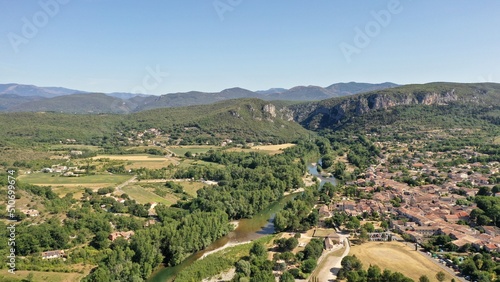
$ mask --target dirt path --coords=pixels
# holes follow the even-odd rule
[[[122,189],[124,187],[128,185],[133,182],[136,182],[137,177],[135,176],[133,176],[133,177],[126,181],[122,183],[115,187],[117,193],[118,192],[119,194],[123,194],[124,193]]]

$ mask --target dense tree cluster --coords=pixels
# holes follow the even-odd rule
[[[389,282],[412,282],[413,280],[409,278],[398,272],[391,272],[390,270],[386,269],[382,271],[377,265],[370,265],[368,269],[364,271],[361,261],[355,256],[347,256],[343,258],[341,263],[342,267],[337,276],[340,279],[345,279],[349,282],[376,282],[380,281]]]
[[[477,209],[474,209],[471,213],[471,219],[479,225],[491,225],[489,224],[496,225],[498,228],[500,225],[500,198],[492,196],[476,196],[475,201],[477,205]]]
[[[225,165],[225,169],[209,166],[192,167],[185,169],[180,169],[175,176],[181,178],[191,177],[208,179],[218,181],[219,185],[214,187],[207,187],[197,191],[197,197],[184,206],[191,210],[213,211],[223,208],[231,219],[248,217],[260,211],[281,197],[285,191],[303,186],[302,177],[306,166],[301,162],[295,162],[296,156],[286,152],[282,154],[273,156],[257,153],[210,152],[202,156],[202,160],[219,163]]]
[[[297,197],[293,201],[289,201],[282,210],[276,214],[274,221],[276,231],[280,232],[283,231],[304,231],[309,229],[317,224],[319,219],[318,209],[316,209],[311,212],[312,207],[316,201],[318,193],[317,188],[313,186]]]

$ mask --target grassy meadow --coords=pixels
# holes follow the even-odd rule
[[[177,202],[177,200],[180,198],[173,194],[169,193],[162,197],[154,193],[154,188],[149,184],[145,184],[133,183],[135,184],[128,185],[122,188],[123,192],[129,195],[129,197],[137,201],[138,203],[143,204],[154,202],[161,203],[169,206]],[[159,185],[163,185],[162,183]]]

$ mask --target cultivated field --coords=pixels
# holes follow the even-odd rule
[[[274,154],[281,153],[283,149],[289,148],[295,146],[295,144],[287,143],[286,144],[274,145],[269,145],[253,146],[252,149],[255,150],[262,151],[266,152],[270,154]]]
[[[87,187],[94,186],[103,186],[101,187],[112,186],[124,182],[132,177],[129,175],[102,174],[96,175],[83,175],[79,177],[63,177],[58,174],[48,173],[31,173],[33,174],[23,175],[19,176],[19,179],[28,183],[37,185],[46,186],[58,186],[62,187],[66,186],[73,187],[81,185]]]
[[[211,149],[216,149],[221,147],[213,146],[192,145],[187,145],[185,146],[169,146],[165,148],[179,156],[184,156],[186,152],[190,152],[194,154],[203,153],[207,152]]]
[[[83,150],[96,151],[100,149],[100,147],[99,146],[85,145],[76,145],[78,144],[73,145],[69,144],[60,144],[58,145],[51,145],[50,148],[52,150],[62,150],[60,149],[69,150]]]
[[[158,169],[166,167],[170,164],[176,165],[178,163],[178,159],[174,158],[167,158],[163,156],[159,156],[144,154],[132,154],[130,155],[99,155],[91,159],[95,160],[104,159],[108,159],[111,161],[123,161],[126,169],[137,169],[142,167],[150,169]]]
[[[123,192],[129,195],[131,199],[135,199],[138,203],[143,204],[154,202],[158,203],[162,203],[168,206],[172,205],[172,204],[176,203],[179,198],[172,194],[168,194],[164,197],[159,196],[151,191],[153,189],[143,187],[136,183],[126,186],[122,188]]]
[[[184,191],[188,194],[193,197],[195,197],[197,196],[196,191],[204,187],[205,186],[211,186],[200,182],[188,181],[185,181],[181,182],[175,182],[183,186]]]
[[[382,269],[388,269],[394,272],[400,272],[416,281],[417,281],[421,275],[426,274],[433,282],[435,279],[435,274],[440,271],[443,271],[446,275],[445,281],[449,281],[453,278],[445,271],[426,256],[401,242],[368,242],[361,245],[352,246],[349,255],[356,255],[361,261],[366,270],[370,264],[376,264]]]
[[[270,154],[272,155],[282,153],[284,149],[294,146],[295,146],[295,144],[287,143],[286,144],[276,145],[268,145],[254,146],[248,149],[249,148],[237,148],[235,147],[227,149],[227,151],[238,152],[260,152]]]

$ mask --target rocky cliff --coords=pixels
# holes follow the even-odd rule
[[[377,91],[348,97],[331,99],[318,102],[296,105],[290,107],[293,113],[294,119],[309,129],[317,129],[333,125],[338,124],[352,116],[359,116],[372,111],[383,110],[399,106],[424,105],[443,105],[456,102],[471,103],[485,103],[498,102],[500,88],[498,84],[473,84],[434,83],[418,86],[413,85],[400,87],[388,90]]]

